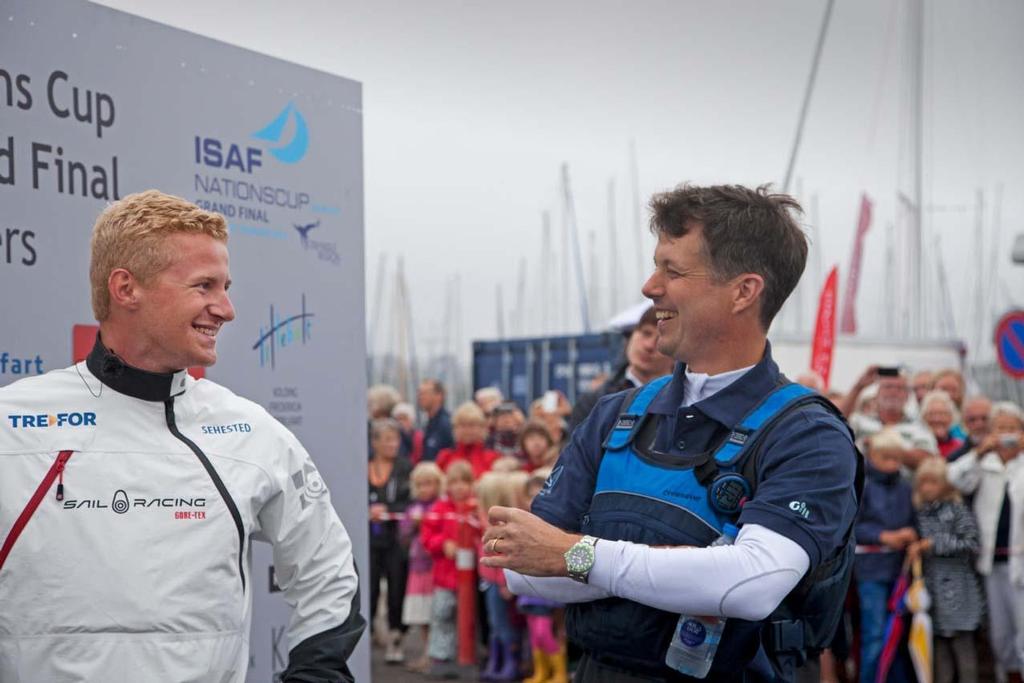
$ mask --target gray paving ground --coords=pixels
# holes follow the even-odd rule
[[[372,646],[371,671],[373,683],[387,683],[424,682],[434,680],[426,676],[410,671],[403,665],[388,664],[384,662],[384,647]],[[414,634],[410,634],[404,643],[407,662],[412,660],[422,652],[422,639]],[[462,667],[459,681],[478,681],[478,667]]]

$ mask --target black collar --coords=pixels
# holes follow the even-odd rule
[[[187,372],[183,370],[172,373],[157,373],[143,370],[129,365],[103,345],[98,333],[94,346],[86,360],[87,369],[105,385],[118,392],[146,401],[163,401],[183,393],[187,387]]]

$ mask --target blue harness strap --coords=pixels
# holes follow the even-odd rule
[[[732,463],[739,459],[747,448],[753,445],[757,432],[780,416],[786,413],[798,404],[816,399],[816,392],[799,384],[791,383],[775,389],[750,411],[732,431],[726,440],[716,451],[714,457],[716,462],[724,464]]]
[[[635,391],[632,401],[625,409],[621,411],[616,423],[602,445],[604,450],[620,450],[628,445],[642,426],[650,404],[661,390],[672,378],[671,374],[654,380]]]

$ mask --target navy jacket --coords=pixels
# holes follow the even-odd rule
[[[440,450],[455,447],[453,436],[451,420],[447,411],[442,407],[434,416],[430,418],[424,428],[423,461],[435,461]]]
[[[880,546],[880,532],[915,526],[916,519],[912,501],[912,489],[910,483],[901,477],[899,472],[884,474],[873,468],[869,460],[865,466],[865,486],[862,503],[855,530],[858,545],[871,546]],[[859,581],[873,581],[892,582],[898,577],[902,565],[904,552],[864,552],[857,555],[855,562],[855,579]]]

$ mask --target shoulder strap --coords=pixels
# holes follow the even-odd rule
[[[652,401],[669,382],[673,376],[669,375],[654,380],[648,384],[628,390],[624,398],[620,412],[615,424],[602,444],[603,450],[618,450],[627,446],[641,429],[647,415],[647,411]]]
[[[736,425],[723,443],[715,452],[714,459],[719,463],[735,463],[747,452],[785,415],[803,405],[825,399],[812,390],[796,383],[786,383],[776,388],[759,403]]]

